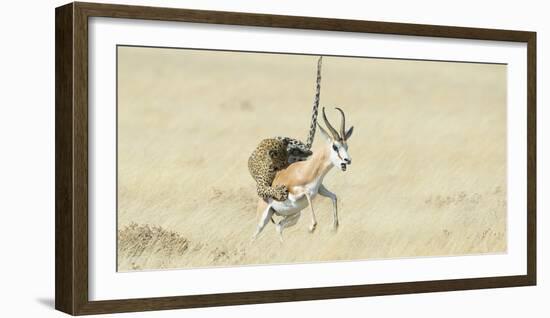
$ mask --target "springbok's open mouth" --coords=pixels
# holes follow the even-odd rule
[[[341,169],[342,171],[346,171],[347,167],[347,164],[343,163],[341,163]]]

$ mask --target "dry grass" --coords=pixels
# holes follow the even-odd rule
[[[128,270],[326,261],[362,259],[498,253],[506,251],[506,67],[499,65],[337,58],[324,58],[321,105],[343,107],[356,131],[349,142],[353,163],[346,172],[331,170],[324,184],[339,196],[341,226],[337,233],[331,232],[331,205],[328,199],[314,198],[319,223],[317,232],[308,234],[306,217],[286,232],[286,241],[281,246],[271,223],[254,244],[249,241],[256,224],[254,183],[247,170],[247,157],[261,138],[277,135],[305,138],[308,130],[316,57],[135,48],[121,48],[119,54],[119,114],[118,174],[119,270]]]
[[[187,250],[189,246],[188,241],[176,233],[165,230],[158,226],[140,225],[133,223],[118,231],[118,249],[119,255],[118,262],[118,266],[124,268],[129,266],[135,270],[141,269],[142,267],[151,268],[164,268],[173,263],[173,259],[179,259]]]

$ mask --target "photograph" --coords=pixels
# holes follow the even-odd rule
[[[117,45],[116,65],[117,267],[118,272],[330,262],[491,254],[507,253],[507,64],[499,63],[398,59],[363,56],[342,56]]]

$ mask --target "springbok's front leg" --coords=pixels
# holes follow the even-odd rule
[[[273,215],[274,211],[271,206],[271,204],[267,204],[266,208],[265,209],[262,213],[259,220],[256,231],[253,236],[252,238],[254,241],[269,221]]]
[[[311,214],[311,223],[309,229],[310,233],[313,233],[316,227],[317,223],[314,211],[312,204],[312,201],[310,196],[307,192],[305,195],[307,199],[310,208]]]
[[[337,197],[334,193],[330,191],[322,184],[321,185],[318,191],[319,195],[330,198],[333,204],[333,229],[336,231],[339,225],[338,215],[337,204]]]

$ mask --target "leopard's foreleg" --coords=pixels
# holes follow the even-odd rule
[[[257,186],[257,192],[259,196],[265,200],[269,200],[267,199],[272,198],[275,200],[280,201],[285,201],[288,197],[288,188],[284,185],[280,185],[273,187],[272,186],[265,183],[258,183]]]

